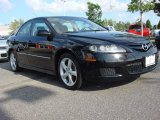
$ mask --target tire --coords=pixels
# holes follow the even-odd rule
[[[82,77],[82,76],[79,64],[74,57],[75,56],[73,56],[70,54],[66,53],[62,55],[59,60],[58,65],[58,74],[61,81],[62,81],[64,86],[68,89],[72,90],[76,90],[82,87],[82,82],[83,84]]]
[[[11,68],[13,72],[16,72],[21,70],[23,69],[19,67],[18,64],[17,58],[14,52],[12,50],[9,55],[9,59]]]

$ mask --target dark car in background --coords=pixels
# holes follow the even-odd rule
[[[156,36],[155,38],[155,42],[158,48],[160,48],[160,36]]]
[[[55,75],[57,74],[65,86],[69,89],[79,89],[86,80],[91,80],[96,79],[100,81],[101,79],[107,80],[110,78],[121,78],[129,76],[136,76],[150,71],[154,69],[157,65],[158,57],[157,49],[149,40],[142,37],[131,34],[119,32],[109,32],[102,27],[88,20],[83,18],[73,17],[41,17],[39,18],[31,19],[22,25],[15,35],[10,37],[8,41],[10,48],[9,52],[10,60],[10,64],[13,71],[18,71],[24,68],[30,69]]]
[[[141,25],[137,24],[133,24],[129,26],[128,32],[131,33],[138,35],[142,35]],[[151,34],[151,32],[149,28],[147,28],[144,24],[143,26],[143,36],[149,37]]]
[[[160,30],[155,30],[155,42],[157,47],[160,48]]]

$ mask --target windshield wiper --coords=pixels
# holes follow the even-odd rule
[[[108,31],[106,30],[100,30],[96,29],[98,30],[81,30],[77,32],[84,32],[95,31],[95,32],[98,31]]]
[[[96,29],[98,30],[91,30],[94,31],[108,31],[106,30],[100,30]]]
[[[94,32],[99,31],[108,31],[106,30],[100,30],[96,29],[98,30],[84,30],[76,31],[68,32],[70,31],[66,32],[65,32],[61,34],[68,33],[76,33],[81,32],[85,32],[96,31]]]

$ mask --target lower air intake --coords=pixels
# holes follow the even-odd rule
[[[116,74],[116,72],[114,68],[101,68],[100,70],[101,76],[115,76]]]

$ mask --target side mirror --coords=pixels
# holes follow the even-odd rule
[[[38,30],[37,32],[37,36],[48,37],[52,34],[48,31],[46,30]]]

